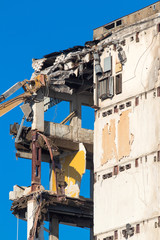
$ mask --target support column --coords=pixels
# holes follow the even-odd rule
[[[74,134],[73,139],[75,136],[75,138],[78,142],[78,129],[82,128],[81,127],[81,101],[79,97],[77,96],[71,101],[70,106],[70,112],[76,111],[76,116],[72,118],[70,125],[73,126],[73,136]]]
[[[36,214],[38,206],[36,200],[32,199],[33,200],[29,200],[27,204],[27,240],[29,239],[30,240],[44,240],[44,231],[43,224],[42,224],[40,229],[38,238],[34,237],[36,238],[30,238],[30,232],[33,227],[35,220],[38,220],[35,218],[37,218]]]
[[[59,222],[58,218],[54,217],[51,218],[49,229],[50,229],[50,231],[49,240],[59,240]]]
[[[30,231],[32,228],[34,223],[35,215],[35,214],[37,207],[36,201],[32,199],[33,200],[28,201],[27,206],[27,240],[29,239],[30,235]],[[36,238],[33,240],[37,240]]]
[[[36,130],[35,129],[41,132],[44,132],[44,96],[41,90],[39,90],[36,97],[36,101],[33,106],[33,117],[32,130]]]

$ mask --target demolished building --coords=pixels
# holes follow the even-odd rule
[[[124,239],[160,239],[160,205],[159,188],[160,136],[159,131],[160,75],[160,0],[158,2],[138,11],[94,30],[93,41],[86,42],[85,46],[77,46],[66,50],[45,55],[43,59],[33,59],[32,65],[34,72],[30,80],[19,83],[1,96],[0,101],[5,100],[9,95],[20,87],[24,88],[25,93],[0,105],[0,116],[23,102],[21,108],[24,114],[21,125],[14,123],[10,128],[10,133],[15,137],[16,157],[32,159],[32,178],[31,187],[24,187],[14,186],[14,191],[10,193],[10,198],[13,202],[11,209],[14,215],[27,221],[27,239],[43,239],[43,221],[50,221],[49,240],[58,240],[58,223],[65,223],[82,227],[87,227],[91,229],[91,239],[103,240]],[[64,100],[70,102],[70,115],[60,123],[47,122],[44,118],[44,112],[54,105]],[[83,104],[95,109],[95,120],[94,131],[82,128],[81,108]],[[91,194],[90,199],[80,197],[80,183],[86,168],[90,170]],[[50,190],[45,190],[41,184],[41,161],[49,162],[51,171],[50,178]],[[31,127],[23,127],[24,119],[31,121]],[[70,125],[65,125],[68,121]]]

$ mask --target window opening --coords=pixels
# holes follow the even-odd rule
[[[111,56],[104,58],[104,72],[107,72],[112,70],[112,60]]]
[[[115,27],[115,23],[112,23],[106,26],[105,25],[105,29],[109,30]]]
[[[70,102],[68,101],[61,101],[61,102],[55,105],[46,111],[44,114],[45,121],[50,121],[55,123],[59,123],[63,121],[70,113]],[[69,125],[69,122],[67,122],[66,125]],[[62,110],[63,108],[63,112]]]
[[[116,26],[118,26],[122,25],[122,20],[118,20],[116,23]]]
[[[112,98],[114,94],[114,78],[112,77],[108,77],[104,79],[103,78],[100,82],[99,80],[99,98],[101,98],[101,100],[104,100],[108,98]]]
[[[93,130],[94,128],[94,122],[95,118],[94,113],[94,109],[88,106],[86,106],[82,105],[81,108],[81,113],[82,125],[81,123],[82,127],[83,128]]]
[[[118,74],[117,76],[116,74],[116,93],[118,96],[118,94],[122,93],[122,74]]]

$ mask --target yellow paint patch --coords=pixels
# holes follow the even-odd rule
[[[110,120],[110,123],[107,123],[102,131],[102,145],[103,153],[102,157],[101,162],[102,165],[109,161],[109,160],[114,159],[119,160],[124,157],[129,156],[131,150],[131,146],[134,140],[134,137],[132,133],[130,136],[129,125],[129,116],[130,110],[126,110],[128,111],[124,111],[120,116],[120,120],[118,122],[118,126],[116,127],[115,119]],[[115,141],[117,135],[118,142],[117,145]]]
[[[118,159],[120,159],[124,157],[129,156],[131,149],[130,139],[129,126],[129,116],[130,110],[126,110],[128,111],[125,111],[121,114],[120,119],[118,123]]]
[[[117,73],[121,71],[122,71],[122,65],[119,61],[117,64],[116,62],[115,69],[116,74]]]
[[[79,197],[80,189],[80,187],[82,176],[85,172],[86,165],[86,161],[85,152],[82,150],[75,154],[74,154],[61,158],[60,159],[61,164],[62,168],[64,170],[65,180],[66,184],[67,182],[67,186],[65,189],[65,194],[70,197]]]
[[[56,193],[57,192],[56,181],[56,176],[54,170],[52,170],[52,176],[51,174],[52,181],[52,185],[51,190]]]
[[[107,123],[103,130],[102,135],[102,142],[103,154],[102,159],[101,161],[102,165],[106,163],[109,160],[114,158],[118,159],[117,152],[115,141],[116,132],[115,125],[115,121],[113,118],[110,122],[110,125]]]

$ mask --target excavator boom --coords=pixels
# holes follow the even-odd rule
[[[26,100],[26,99],[30,97],[35,93],[43,86],[45,86],[45,83],[46,79],[45,75],[38,75],[32,80],[25,80],[21,82],[19,82],[15,84],[9,89],[1,95],[0,95],[0,117],[14,108]],[[3,103],[1,103],[2,102],[7,98],[17,91],[17,90],[21,88],[22,86],[25,92],[22,94],[10,100]]]
[[[22,94],[4,103],[0,104],[0,117],[4,115],[4,114],[8,112],[20,104],[26,100],[24,99],[27,99],[30,95],[31,97],[31,93],[28,93],[26,92]]]
[[[19,89],[26,83],[26,80],[25,80],[21,82],[18,82],[15,84],[5,92],[1,95],[0,96],[0,103],[10,96]]]

